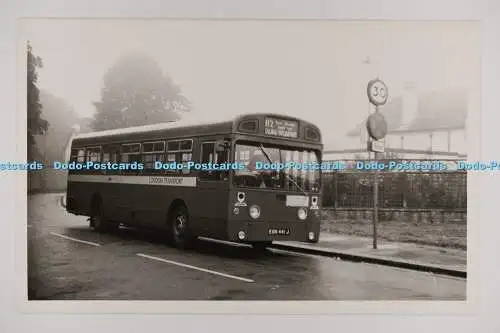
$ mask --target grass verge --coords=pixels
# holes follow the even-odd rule
[[[377,228],[377,234],[379,239],[388,241],[409,243],[467,250],[467,228],[466,223],[418,223],[395,221],[383,221],[378,223]],[[345,220],[325,220],[322,224],[322,231],[342,235],[350,235],[362,237],[373,237],[373,226],[371,222],[367,221]]]

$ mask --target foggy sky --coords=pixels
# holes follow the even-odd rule
[[[214,114],[228,116],[251,112],[266,112],[281,113],[299,117],[318,124],[322,130],[325,142],[344,139],[345,133],[365,118],[368,112],[366,85],[368,80],[378,76],[388,84],[390,98],[399,95],[405,82],[415,82],[420,91],[451,89],[475,90],[480,80],[480,48],[477,28],[470,23],[454,22],[403,22],[265,21],[231,21],[89,20],[25,20],[22,26],[22,39],[31,41],[34,54],[43,58],[44,68],[39,70],[39,87],[67,101],[81,116],[91,116],[95,110],[91,102],[99,100],[104,74],[123,53],[140,51],[152,56],[181,88],[184,94],[193,104],[195,114]],[[368,56],[372,65],[362,63]]]

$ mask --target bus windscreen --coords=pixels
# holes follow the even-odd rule
[[[320,187],[320,170],[313,166],[319,164],[318,159],[319,151],[310,150],[302,148],[293,148],[267,144],[262,144],[258,142],[246,142],[242,143],[237,143],[235,147],[235,162],[245,166],[244,170],[235,170],[233,179],[235,186],[242,187],[252,187],[272,189],[279,189],[288,191],[299,192],[305,191],[312,192],[318,192]]]

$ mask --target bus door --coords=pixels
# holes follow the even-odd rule
[[[198,186],[196,202],[197,208],[192,213],[198,223],[195,222],[194,228],[206,235],[215,237],[220,236],[225,236],[226,232],[227,209],[229,190],[229,170],[217,170],[216,169],[198,170]],[[208,165],[210,163],[219,165],[230,162],[230,139],[222,136],[215,136],[211,137],[206,137],[200,140],[200,163]]]

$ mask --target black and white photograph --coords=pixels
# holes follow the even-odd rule
[[[480,27],[474,22],[416,21],[113,19],[74,19],[21,19],[19,26],[19,71],[26,79],[26,86],[27,164],[8,166],[26,170],[27,217],[26,226],[26,301],[468,301],[467,267],[470,260],[468,174],[486,167],[477,157],[481,80]]]

